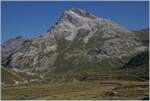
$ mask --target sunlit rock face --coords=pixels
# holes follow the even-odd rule
[[[24,40],[18,41],[16,45],[9,50],[11,46],[7,45],[2,47],[2,57],[5,60],[9,60],[9,62],[3,62],[4,65],[14,68],[20,69],[24,71],[36,72],[45,73],[52,73],[60,69],[62,70],[64,66],[65,67],[69,66],[75,68],[80,68],[80,65],[86,63],[103,64],[103,61],[109,61],[108,63],[110,67],[113,66],[118,67],[122,65],[128,61],[134,54],[138,54],[139,52],[147,50],[148,48],[142,44],[138,37],[137,37],[131,32],[125,28],[110,20],[99,18],[88,12],[77,8],[71,8],[73,9],[66,10],[54,26],[53,26],[45,33],[38,37],[35,37],[29,40]],[[7,52],[12,50],[16,50],[10,56]],[[12,41],[15,45],[15,41],[19,39],[17,39]],[[5,53],[8,55],[3,55]],[[98,66],[101,68],[101,65]],[[67,71],[66,68],[64,71]],[[19,48],[15,48],[19,46]]]

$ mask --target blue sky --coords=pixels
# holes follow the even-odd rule
[[[121,2],[115,1],[103,2],[105,1],[85,2],[81,1],[71,2],[67,1],[63,2],[50,1],[30,2],[25,1],[27,2],[12,1],[14,2],[9,1],[5,2],[2,2],[1,7],[2,7],[1,11],[1,17],[2,25],[1,29],[2,35],[2,42],[3,42],[11,38],[13,38],[19,35],[21,35],[27,37],[31,38],[29,37],[37,36],[47,31],[49,27],[53,25],[59,18],[63,12],[64,10],[76,7],[76,8],[80,8],[88,11],[99,17],[110,19],[131,30],[136,30],[148,27],[149,18],[148,15],[148,2],[146,1],[142,2],[142,1],[127,1]]]

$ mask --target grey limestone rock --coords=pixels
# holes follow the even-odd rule
[[[52,27],[45,33],[39,37],[35,37],[23,44],[27,40],[20,38],[16,38],[14,42],[7,41],[8,45],[3,44],[2,49],[2,60],[9,60],[9,63],[3,62],[6,66],[8,65],[13,68],[35,72],[41,72],[43,73],[48,71],[52,72],[59,69],[62,66],[80,65],[82,62],[97,61],[100,63],[106,59],[114,59],[115,62],[117,59],[126,62],[123,58],[126,57],[130,58],[132,55],[137,54],[140,50],[144,51],[147,47],[143,45],[141,41],[139,41],[137,36],[130,31],[116,23],[110,20],[99,18],[86,11],[76,8],[66,10],[56,24]],[[15,48],[16,51],[12,53]],[[8,58],[9,54],[12,56]]]

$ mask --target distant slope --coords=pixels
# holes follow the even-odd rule
[[[149,61],[149,54],[148,50],[143,52],[142,52],[138,54],[129,60],[127,64],[123,65],[125,66],[123,67],[130,68],[143,65],[146,64],[150,63],[149,62],[148,59]]]
[[[2,44],[1,52],[2,54],[1,53],[2,57],[1,60],[2,58],[2,65],[5,66],[7,65],[7,68],[10,61],[11,61],[11,57],[14,52],[18,49],[24,46],[22,45],[28,40],[24,38],[25,37],[19,36],[18,37],[10,39],[7,41],[3,43]]]
[[[129,73],[135,75],[136,75],[140,77],[144,78],[148,80],[149,78],[149,51],[148,50],[143,52],[142,52],[138,54],[129,60],[128,63],[123,66],[123,69],[128,69]]]
[[[134,31],[135,35],[136,35],[140,38],[144,45],[148,46],[149,44],[149,28],[146,28],[138,31]]]

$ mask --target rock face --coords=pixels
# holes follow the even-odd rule
[[[149,47],[144,46],[140,40],[131,32],[123,27],[112,21],[107,19],[99,18],[83,10],[77,8],[73,8],[65,11],[56,24],[50,28],[47,32],[42,35],[38,37],[33,38],[29,41],[21,41],[17,42],[20,48],[15,51],[16,52],[11,53],[11,58],[8,63],[4,62],[3,65],[9,65],[10,67],[19,69],[24,71],[37,72],[45,74],[62,73],[67,73],[75,70],[80,69],[84,66],[91,66],[91,68],[94,68],[94,64],[98,65],[98,68],[102,68],[103,66],[110,67],[119,67],[128,62],[131,57],[136,54],[147,49]],[[9,53],[8,55],[6,50],[12,46],[9,46],[6,48],[2,46],[2,57],[5,59],[9,57],[10,55]],[[17,48],[16,47],[12,47],[10,51]],[[7,56],[3,54],[7,54]]]
[[[23,36],[19,36],[13,39],[11,39],[3,43],[2,46],[1,53],[2,51],[2,63],[7,66],[11,60],[12,53],[13,55],[14,53],[17,49],[18,49],[22,47],[24,42],[28,40],[22,37]]]

